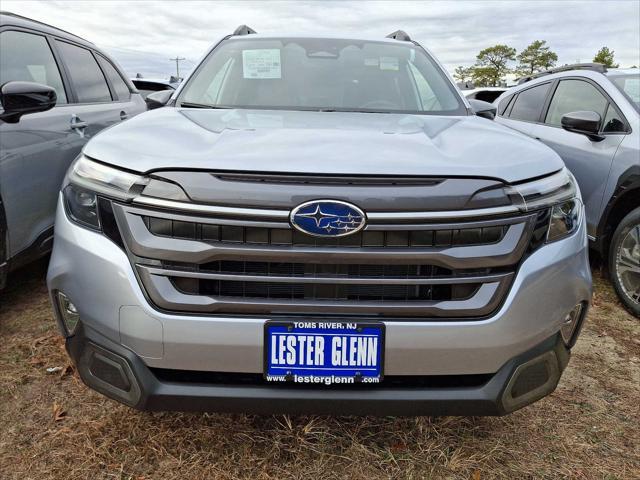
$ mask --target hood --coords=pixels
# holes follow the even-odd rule
[[[84,154],[97,160],[138,172],[162,170],[191,169],[252,172],[356,175],[360,174],[401,176],[408,175],[447,177],[457,176],[494,178],[510,183],[551,173],[564,167],[562,161],[552,150],[540,143],[499,124],[475,116],[457,117],[397,114],[216,109],[195,109],[166,107],[144,113],[99,134],[86,145]]]

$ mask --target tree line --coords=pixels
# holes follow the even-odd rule
[[[536,40],[526,47],[523,51],[518,54],[515,48],[500,44],[481,50],[477,56],[475,65],[468,67],[460,66],[455,69],[454,78],[458,81],[464,83],[472,81],[476,87],[491,86],[499,86],[505,83],[505,76],[510,73],[514,73],[520,78],[552,68],[557,64],[558,55],[549,48],[545,40]],[[614,63],[614,52],[604,45],[595,56],[592,62],[599,63],[615,69],[619,65]],[[511,68],[511,63],[517,60],[518,64],[515,68]]]

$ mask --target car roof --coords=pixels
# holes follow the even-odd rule
[[[638,68],[614,68],[616,69],[611,69],[606,72],[606,75],[611,77],[615,76],[628,75],[633,74],[640,75],[640,69]]]
[[[74,34],[45,23],[6,11],[0,11],[0,26],[14,26],[36,30],[44,33],[67,39],[80,44],[84,44],[85,46],[95,48],[95,45],[91,42]]]

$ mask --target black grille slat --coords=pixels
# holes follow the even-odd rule
[[[349,236],[333,238],[323,238],[310,236],[293,229],[275,228],[248,227],[229,225],[216,225],[161,219],[154,217],[143,217],[145,224],[151,233],[158,236],[233,244],[313,247],[394,248],[471,246],[475,245],[497,243],[504,237],[508,225],[479,228],[424,230],[409,230],[369,231],[357,232]]]
[[[387,265],[365,264],[335,264],[329,263],[321,264],[266,262],[248,262],[225,260],[197,265],[197,271],[205,273],[239,274],[262,276],[302,277],[307,276],[316,277],[323,276],[373,278],[411,278],[460,277],[478,275],[487,275],[492,273],[491,269],[467,269],[463,271],[455,271],[442,267],[431,265],[407,265],[397,264]],[[190,271],[194,270],[194,264],[164,261],[162,264],[163,268]]]
[[[466,284],[466,289],[457,291],[454,287],[459,285],[375,285],[343,284],[305,284],[270,282],[261,282],[227,281],[176,277],[171,280],[179,290],[187,294],[196,295],[205,295],[249,299],[253,298],[268,299],[282,299],[372,301],[403,301],[410,302],[414,301],[449,300],[464,300],[470,297],[479,288],[480,284]]]

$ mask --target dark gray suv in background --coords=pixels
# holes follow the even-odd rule
[[[592,246],[606,260],[613,283],[622,301],[631,312],[640,317],[640,72],[636,69],[608,69],[602,64],[579,64],[556,68],[520,80],[520,84],[502,95],[498,100],[498,122],[530,136],[554,149],[577,179],[585,203],[588,235]]]
[[[88,140],[104,128],[120,122],[145,110],[146,105],[134,87],[111,58],[92,44],[76,36],[45,24],[2,11],[0,15],[0,288],[4,285],[8,272],[48,252],[51,248],[57,194],[66,170]]]

